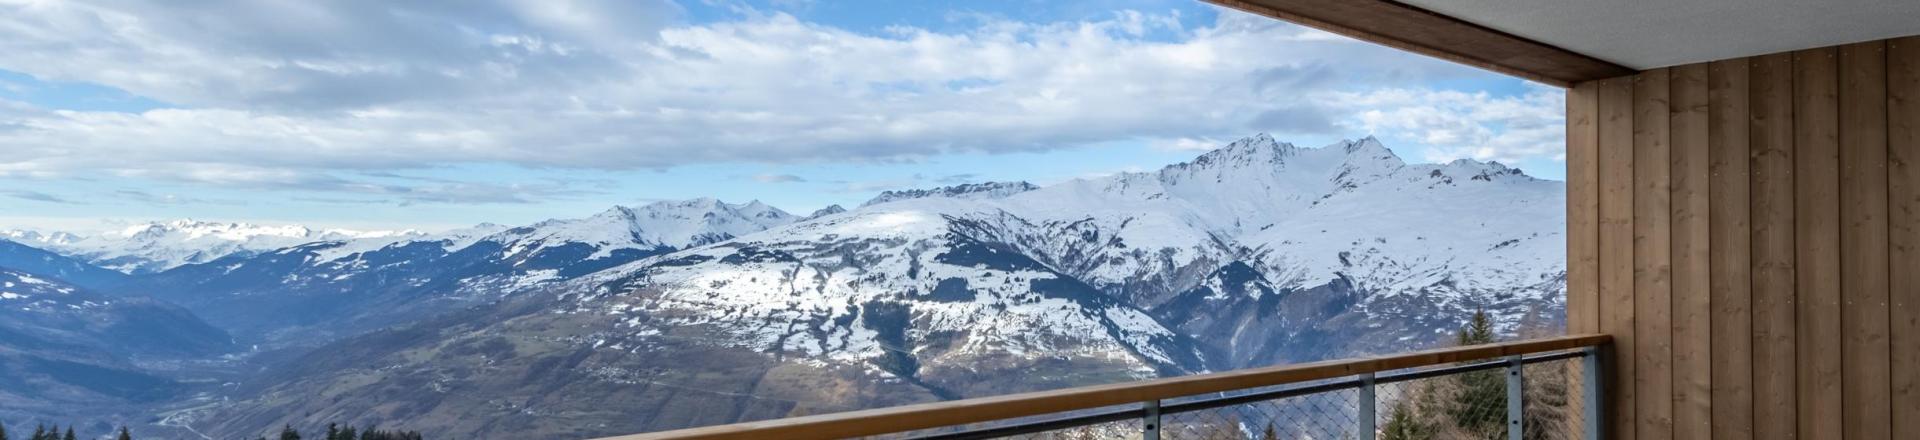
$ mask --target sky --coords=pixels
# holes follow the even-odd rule
[[[1563,93],[1549,87],[1190,0],[859,0],[534,0],[320,1],[0,0],[0,229],[93,230],[129,222],[180,218],[369,229],[449,229],[485,222],[514,224],[590,215],[613,206],[709,196],[736,203],[758,200],[801,215],[834,203],[852,207],[882,191],[973,182],[1022,180],[1042,184],[1161,168],[1258,132],[1305,147],[1374,135],[1410,162],[1493,159],[1550,180],[1563,177]]]

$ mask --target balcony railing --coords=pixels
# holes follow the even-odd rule
[[[1612,339],[1604,334],[1561,337],[1441,349],[1374,357],[1327,361],[1083,387],[612,437],[603,440],[782,439],[896,438],[949,440],[998,438],[1285,439],[1365,440],[1386,439],[1600,439],[1601,352]]]

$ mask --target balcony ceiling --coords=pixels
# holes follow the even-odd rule
[[[1920,35],[1920,0],[1401,0],[1403,3],[1510,34],[1635,69],[1645,69],[1914,35]]]

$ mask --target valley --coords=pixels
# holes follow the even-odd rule
[[[1156,170],[1042,185],[1005,181],[887,192],[856,208],[829,207],[802,217],[764,204],[698,199],[616,207],[594,215],[510,227],[488,224],[452,231],[334,231],[181,221],[128,229],[111,240],[58,231],[14,231],[0,241],[0,267],[17,279],[0,292],[0,313],[19,314],[0,333],[86,328],[73,334],[0,339],[0,366],[26,379],[0,381],[0,397],[36,405],[0,405],[0,420],[91,416],[89,423],[167,426],[184,436],[251,437],[277,428],[347,420],[422,431],[431,438],[576,437],[648,431],[1318,360],[1426,347],[1449,339],[1464,316],[1487,310],[1503,329],[1561,325],[1565,286],[1564,185],[1494,163],[1408,164],[1373,137],[1302,148],[1262,134]],[[82,363],[90,378],[59,377],[50,362]],[[128,385],[103,391],[79,385],[100,382]]]

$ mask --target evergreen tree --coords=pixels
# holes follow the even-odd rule
[[[1274,426],[1270,421],[1265,428],[1261,437],[1262,440],[1278,440],[1279,438],[1276,433]]]
[[[1468,322],[1457,335],[1457,345],[1464,346],[1486,344],[1496,342],[1496,335],[1489,315],[1483,309],[1474,313]]]
[[[30,440],[52,440],[47,438],[47,432],[43,424],[36,424],[36,428],[34,432],[30,438]]]
[[[360,437],[358,431],[351,426],[347,426],[340,431],[340,436],[339,440],[355,440]]]
[[[75,432],[71,424],[70,424],[64,435],[63,440],[77,440]]]
[[[1397,403],[1390,414],[1387,423],[1381,427],[1380,440],[1428,440],[1434,437],[1433,429],[1420,421],[1414,416],[1404,403]]]
[[[1505,418],[1506,394],[1503,370],[1491,369],[1464,373],[1455,376],[1459,390],[1447,414],[1456,426],[1476,436],[1490,438],[1505,431]],[[1457,343],[1462,346],[1485,344],[1497,342],[1491,319],[1485,311],[1476,311],[1457,336]]]
[[[8,436],[5,429],[4,423],[0,423],[0,440],[8,440]]]
[[[117,440],[132,440],[130,433],[126,427],[122,426],[117,436]]]
[[[330,423],[327,426],[326,440],[340,440],[340,435],[341,433],[337,425],[338,424]]]
[[[279,440],[301,440],[300,434],[289,425],[283,425],[283,429],[279,435]]]

